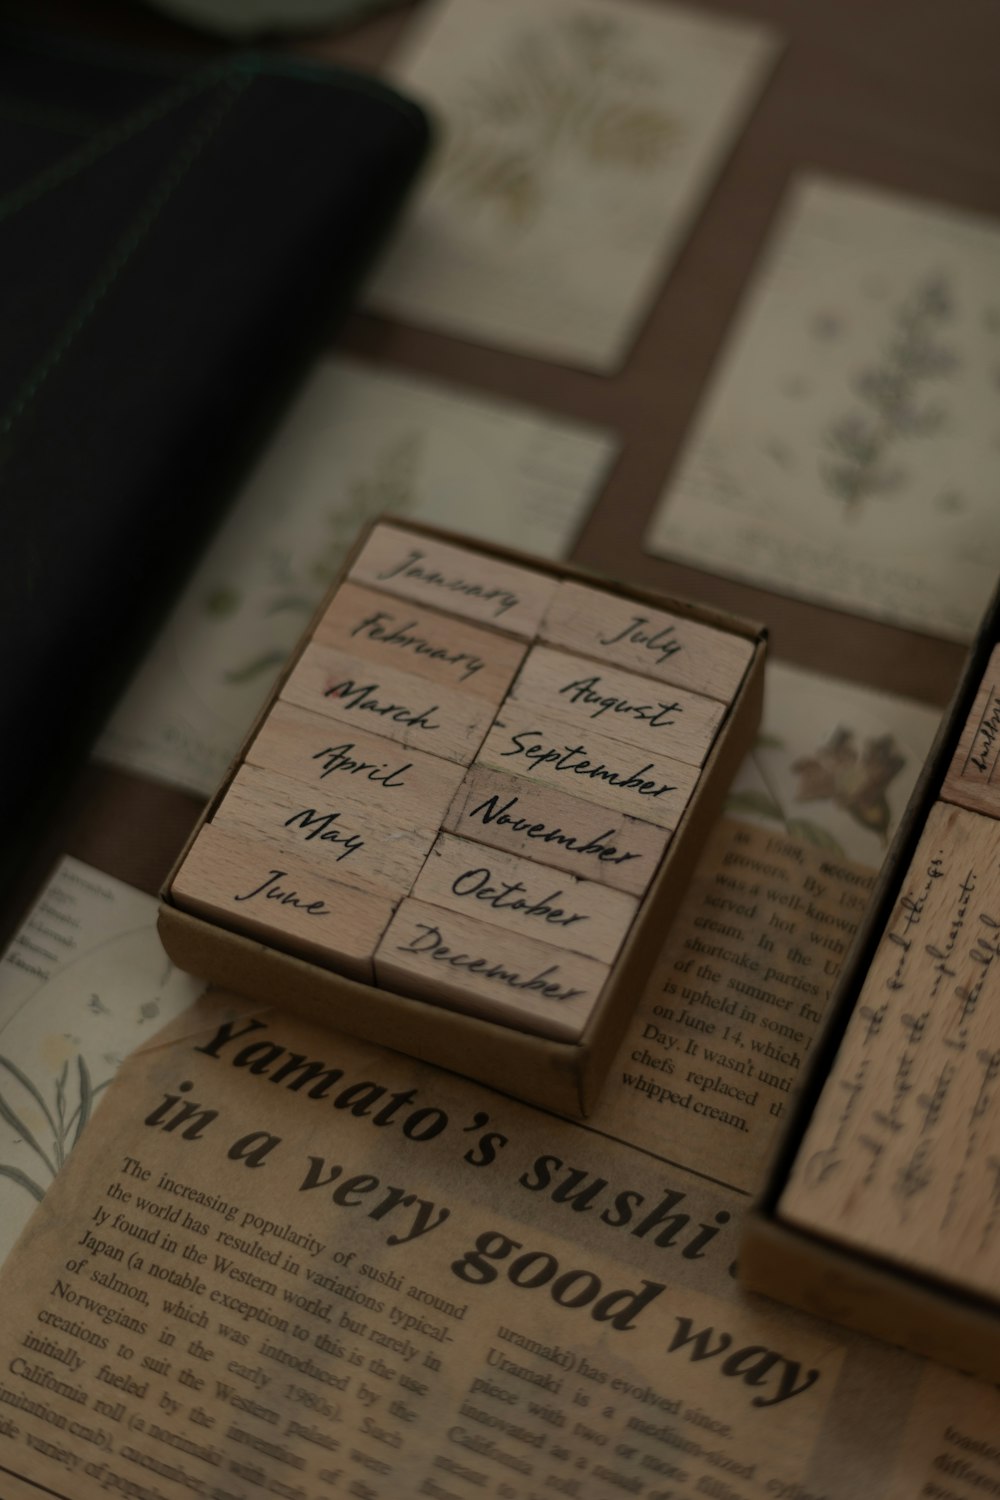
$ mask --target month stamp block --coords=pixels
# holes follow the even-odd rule
[[[470,548],[461,548],[420,537],[387,524],[374,530],[350,571],[350,579],[421,604],[446,611],[527,639],[534,637],[556,585],[553,579],[537,571],[501,563]]]
[[[432,610],[348,583],[343,583],[314,631],[314,641],[351,653],[378,665],[408,671],[438,683],[485,697],[495,704],[502,699],[522,661],[526,650],[524,643]]]
[[[669,831],[522,777],[496,771],[477,763],[468,769],[442,825],[447,831],[637,896],[644,894],[661,860],[670,837]]]
[[[654,679],[728,702],[735,692],[753,656],[753,643],[723,630],[658,609],[638,605],[626,596],[565,580],[556,591],[539,633],[542,641],[595,660],[611,662]]]
[[[324,646],[309,645],[288,680],[281,696],[287,701],[334,719],[346,726],[370,729],[403,745],[464,764],[472,760],[493,717],[496,708],[480,696],[440,686],[414,674],[380,667],[373,670],[371,663]]]
[[[434,845],[413,888],[414,897],[499,927],[515,935],[522,934],[611,964],[636,914],[636,898],[605,889],[598,884],[555,873],[550,868],[443,833]]]
[[[328,718],[280,700],[276,702],[247,751],[245,762],[325,792],[359,814],[371,809],[392,819],[399,828],[438,827],[463,779],[463,767],[357,728],[345,729]]]
[[[570,1041],[579,1037],[592,1013],[609,973],[608,966],[535,939],[511,936],[500,929],[410,897],[401,904],[380,945],[375,960],[376,977],[389,988],[398,987],[438,1004],[450,1005],[542,1035]]]
[[[343,804],[332,791],[318,794],[296,781],[247,765],[234,778],[212,821],[215,826],[245,831],[306,865],[345,883],[397,895],[407,892],[417,875],[433,841],[433,831],[409,826],[374,808],[359,810]]]
[[[174,896],[186,906],[262,941],[268,941],[335,967],[348,976],[366,980],[373,979],[372,956],[392,913],[395,903],[380,894],[360,891],[316,871],[315,867],[295,858],[277,857],[273,846],[244,834],[206,825],[174,881]]]
[[[529,651],[507,701],[524,710],[539,710],[564,719],[584,729],[597,729],[600,733],[656,754],[665,754],[696,767],[702,765],[724,715],[724,705],[717,700],[680,689],[665,690],[651,680],[557,650],[536,646]]]
[[[478,754],[481,765],[522,776],[669,830],[676,828],[698,779],[697,769],[664,755],[653,755],[589,729],[580,731],[557,718],[524,709],[509,701],[502,708]]]
[[[1000,647],[995,647],[992,653],[943,784],[941,797],[993,817],[1000,817]]]

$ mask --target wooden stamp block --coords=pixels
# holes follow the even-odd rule
[[[661,755],[654,756],[591,730],[576,729],[559,719],[505,703],[478,753],[479,763],[498,770],[526,777],[672,831],[677,825],[698,780],[698,769]]]
[[[668,831],[520,776],[498,772],[476,763],[467,772],[444,821],[444,830],[636,896],[643,895],[660,861],[670,837]]]
[[[648,677],[725,702],[733,697],[753,656],[754,642],[720,629],[648,607],[624,597],[564,579],[556,591],[539,632],[542,641],[588,657],[608,661]]]
[[[378,666],[408,672],[459,691],[479,695],[498,705],[502,700],[524,656],[526,645],[492,630],[483,629],[434,610],[430,610],[347,582],[343,583],[313,633],[314,641],[362,658]]]
[[[280,700],[275,703],[246,754],[245,763],[284,775],[313,788],[312,796],[323,796],[356,812],[370,810],[401,827],[437,829],[463,778],[462,766],[397,744],[393,741],[352,727],[348,732],[336,721]]]
[[[828,1078],[802,1142],[779,1211],[782,1217],[810,1230],[995,1298],[1000,1294],[1000,1201],[997,1190],[997,1163],[1000,1158],[1000,822],[940,801],[933,807]]]
[[[588,730],[596,728],[600,733],[656,754],[663,754],[697,767],[703,764],[726,709],[715,699],[672,687],[664,691],[652,680],[561,651],[541,646],[530,650],[507,700],[525,711],[542,710]]]
[[[390,898],[358,890],[318,873],[315,868],[293,858],[278,857],[272,845],[206,823],[195,840],[171,885],[171,898],[180,907],[370,984],[374,976],[372,956],[396,905]]]
[[[606,965],[523,936],[515,937],[497,928],[409,897],[402,902],[375,955],[375,970],[378,983],[389,989],[544,1036],[570,1042],[579,1037],[593,1009],[609,972]]]
[[[523,637],[533,638],[556,585],[551,577],[468,549],[383,524],[375,528],[352,567],[349,574],[353,581]]]
[[[370,663],[323,646],[309,645],[303,653],[282,689],[281,698],[349,726],[361,728],[402,744],[464,765],[472,761],[496,709],[481,697],[445,688],[409,673],[374,667]]]
[[[253,766],[244,766],[233,780],[213,819],[213,824],[262,839],[305,865],[349,885],[400,895],[409,890],[433,842],[437,830],[423,822],[422,827],[398,822],[375,811],[346,807],[334,793],[328,793]]]
[[[634,897],[555,872],[544,866],[444,833],[435,843],[412,891],[413,896],[477,921],[497,926],[517,937],[524,935],[611,964],[618,952],[639,905]]]
[[[992,817],[1000,817],[1000,645],[993,649],[987,668],[942,787],[942,798]]]

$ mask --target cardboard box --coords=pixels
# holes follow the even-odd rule
[[[984,1379],[1000,1382],[1000,1275],[997,1298],[902,1264],[890,1255],[867,1252],[792,1223],[782,1210],[782,1198],[794,1176],[800,1182],[808,1154],[802,1146],[881,941],[891,924],[930,812],[942,798],[942,788],[1000,632],[1000,592],[990,606],[884,864],[864,920],[847,955],[812,1062],[783,1131],[765,1183],[746,1221],[738,1265],[742,1284],[815,1315],[880,1338]],[[929,985],[922,998],[930,1003]]]
[[[694,795],[680,819],[582,1034],[571,1042],[535,1034],[360,981],[240,933],[181,908],[173,895],[173,883],[200,831],[212,817],[242,765],[249,748],[298,663],[329,603],[363,548],[372,527],[362,534],[330,591],[167,880],[162,893],[159,928],[164,947],[178,966],[266,1004],[284,1007],[317,1022],[469,1076],[529,1102],[576,1115],[589,1113],[629,1018],[660,949],[707,832],[721,810],[728,784],[754,739],[761,713],[766,632],[762,627],[707,608],[615,584],[575,567],[541,562],[500,547],[488,546],[409,521],[386,517],[386,522],[424,540],[466,548],[502,564],[529,568],[548,579],[586,584],[633,602],[638,612],[652,607],[714,629],[748,646],[748,665],[730,701],[703,766]]]

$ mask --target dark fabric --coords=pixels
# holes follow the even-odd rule
[[[168,68],[144,58],[119,61],[52,48],[0,30],[0,529],[0,734],[3,877],[104,719],[154,628],[309,357],[330,338],[427,149],[427,121],[417,108],[375,81],[347,73],[243,55],[198,68]]]

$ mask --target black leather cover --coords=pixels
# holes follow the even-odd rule
[[[145,57],[108,58],[0,29],[0,660],[3,664],[0,703],[0,880],[96,733],[147,640],[306,361],[331,335],[419,165],[428,143],[427,122],[419,109],[372,79],[270,57],[234,56],[207,66],[172,68]]]

